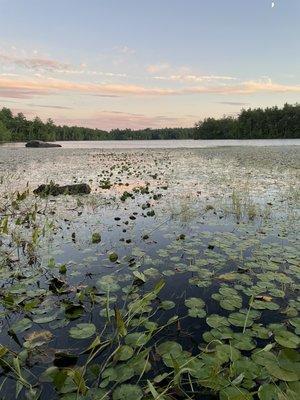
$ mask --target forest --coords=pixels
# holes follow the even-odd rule
[[[218,119],[212,118],[208,118],[196,123],[194,127],[186,128],[168,128],[154,129],[148,128],[139,130],[123,129],[114,129],[110,131],[74,126],[62,126],[56,125],[50,118],[44,123],[38,116],[32,120],[27,120],[23,113],[14,114],[10,109],[5,107],[0,110],[0,142],[26,142],[33,139],[48,141],[105,140],[136,140],[201,139],[263,139],[286,138],[300,138],[300,104],[293,105],[285,104],[283,108],[274,107],[263,109],[262,108],[242,110],[236,117],[226,116]]]
[[[197,139],[268,139],[291,138],[300,138],[300,104],[291,105],[285,104],[283,108],[274,107],[262,109],[262,108],[242,110],[237,117],[225,117],[218,119],[208,118],[203,121],[198,122],[195,127],[194,138]]]

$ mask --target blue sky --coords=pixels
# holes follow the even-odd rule
[[[275,0],[275,7],[271,8],[272,0],[84,0],[0,0],[0,106],[8,106],[16,112],[23,112],[30,118],[37,115],[44,119],[50,117],[60,124],[76,124],[107,129],[176,126],[191,126],[198,120],[209,116],[236,115],[242,107],[282,105],[286,102],[295,103],[300,99],[300,0]]]

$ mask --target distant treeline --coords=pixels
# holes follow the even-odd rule
[[[275,107],[263,109],[259,108],[255,109],[242,110],[237,117],[224,117],[220,119],[208,118],[196,124],[194,138],[197,139],[265,139],[288,138],[300,138],[300,104],[293,105],[285,104],[282,109]]]
[[[65,125],[61,126],[55,125],[53,121],[49,119],[44,123],[41,119],[37,117],[32,120],[27,120],[23,114],[19,113],[14,116],[11,110],[3,107],[0,111],[0,141],[25,142],[36,139],[46,141],[105,140],[136,140],[141,139],[145,140],[168,139],[184,139],[193,138],[194,128],[172,128],[135,130],[127,129],[122,130],[118,129],[107,131],[75,126],[70,127]]]
[[[26,142],[34,139],[46,141],[87,140],[138,140],[181,139],[258,139],[285,138],[300,138],[300,104],[292,105],[285,104],[282,109],[275,107],[263,109],[254,109],[242,110],[237,117],[224,117],[220,119],[208,118],[203,121],[198,122],[195,127],[187,128],[170,128],[133,130],[129,129],[122,130],[118,129],[107,131],[75,126],[58,126],[49,118],[45,123],[38,117],[32,120],[27,120],[21,112],[14,116],[10,109],[4,107],[0,112],[0,142],[15,142],[19,141]]]

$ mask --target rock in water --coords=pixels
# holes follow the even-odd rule
[[[32,140],[28,142],[27,142],[25,146],[25,147],[34,148],[40,148],[57,147],[63,147],[60,144],[52,143],[45,142],[37,140]]]
[[[62,194],[71,195],[75,195],[88,194],[92,191],[89,185],[84,183],[82,184],[74,184],[61,186],[57,184],[51,183],[47,185],[43,184],[33,191],[33,193],[42,196],[49,196],[47,195],[57,196]]]

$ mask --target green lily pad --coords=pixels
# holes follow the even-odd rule
[[[133,377],[135,373],[133,368],[126,364],[120,364],[115,367],[111,367],[104,370],[102,374],[102,378],[111,382],[123,383],[123,382],[127,381]]]
[[[252,308],[260,310],[268,309],[269,310],[277,310],[280,308],[278,304],[272,301],[268,301],[254,300],[251,305]]]
[[[11,330],[15,333],[21,333],[31,328],[32,324],[32,321],[28,318],[24,318],[16,322],[11,326]]]
[[[295,331],[296,335],[300,335],[300,317],[295,318],[291,319],[290,319],[289,323],[295,327]]]
[[[233,386],[228,386],[220,391],[220,400],[251,400],[253,399],[253,395],[245,389]]]
[[[253,323],[253,321],[250,316],[247,316],[247,314],[244,314],[240,312],[236,312],[238,313],[231,313],[228,318],[229,323],[234,326],[239,327],[245,327],[243,326],[250,327]]]
[[[151,363],[150,365],[148,354],[149,356],[150,349],[146,349],[137,355],[132,357],[127,363],[129,367],[133,369],[135,373],[136,374],[140,376],[141,374],[149,372],[151,369]]]
[[[231,342],[232,346],[240,350],[244,350],[247,351],[252,350],[256,347],[256,343],[254,341],[251,335],[247,331],[243,333],[239,333],[235,332],[233,334],[233,339]]]
[[[117,358],[122,361],[125,361],[129,359],[133,356],[134,353],[133,348],[127,345],[122,345],[124,346],[121,346],[117,353]]]
[[[240,359],[236,360],[232,366],[232,369],[235,373],[237,375],[243,374],[245,379],[252,380],[253,380],[259,377],[259,378],[263,378],[262,373],[263,367],[257,364],[247,357],[241,357]]]
[[[229,322],[228,321],[225,317],[215,314],[212,314],[206,318],[206,321],[207,323],[210,327],[219,329],[225,326],[229,326]]]
[[[215,351],[216,357],[223,363],[230,361],[237,361],[241,356],[241,354],[239,350],[230,345],[224,344],[218,344],[217,346],[216,344]]]
[[[120,289],[120,285],[117,283],[118,279],[112,275],[106,275],[97,280],[97,282],[96,283],[100,290],[104,292],[115,292],[119,290]]]
[[[233,339],[233,332],[230,327],[223,326],[218,329],[216,328],[214,328],[211,330],[203,333],[203,339],[208,343],[216,339],[221,340]]]
[[[94,324],[88,323],[80,323],[82,324],[77,324],[76,326],[71,328],[69,332],[70,336],[75,339],[85,339],[90,337],[94,335],[96,331],[96,328]]]
[[[160,304],[160,307],[165,310],[169,310],[174,308],[175,307],[175,303],[172,301],[164,300],[166,301],[162,301]]]
[[[270,374],[271,375],[277,379],[289,382],[298,381],[299,378],[297,373],[281,368],[277,362],[273,362],[275,363],[267,363],[265,367]]]
[[[140,387],[136,385],[127,384],[123,384],[121,385],[115,389],[112,396],[113,400],[141,400],[143,396],[143,393]]]
[[[193,297],[185,300],[185,306],[189,308],[188,315],[194,318],[204,318],[206,315],[206,313],[204,309],[203,308],[205,305],[204,301],[202,299]]]
[[[298,348],[300,344],[300,337],[291,332],[284,329],[275,332],[275,341],[284,347],[291,348]]]
[[[259,400],[279,400],[279,396],[282,392],[276,385],[272,384],[263,384],[263,385],[259,387],[258,394]]]
[[[57,316],[56,312],[55,314],[47,315],[40,317],[36,317],[32,320],[36,323],[39,324],[46,324],[55,320],[56,320]]]
[[[185,303],[186,307],[191,308],[203,308],[205,305],[204,301],[200,298],[196,298],[195,297],[187,299],[186,298]]]
[[[167,341],[162,343],[157,346],[157,350],[158,354],[162,355],[170,353],[178,353],[182,351],[182,346],[178,343],[174,341]]]
[[[125,339],[125,343],[130,346],[135,347],[139,347],[145,345],[148,341],[149,340],[149,336],[145,333],[141,332],[134,332],[127,335],[126,335]]]
[[[276,355],[269,351],[265,351],[257,350],[252,356],[253,361],[260,365],[264,366],[270,375],[275,378],[284,381],[291,382],[298,381],[298,377],[297,373],[288,370],[281,367],[277,358]]]
[[[297,350],[287,348],[280,351],[278,357],[278,362],[280,367],[289,371],[292,371],[298,374],[300,380],[300,355]]]
[[[268,329],[258,324],[253,324],[251,328],[252,331],[254,332],[255,336],[261,339],[267,339],[273,334]]]
[[[239,309],[242,305],[242,298],[236,296],[231,298],[224,298],[220,300],[220,306],[224,309],[230,311],[234,311],[235,309]]]

